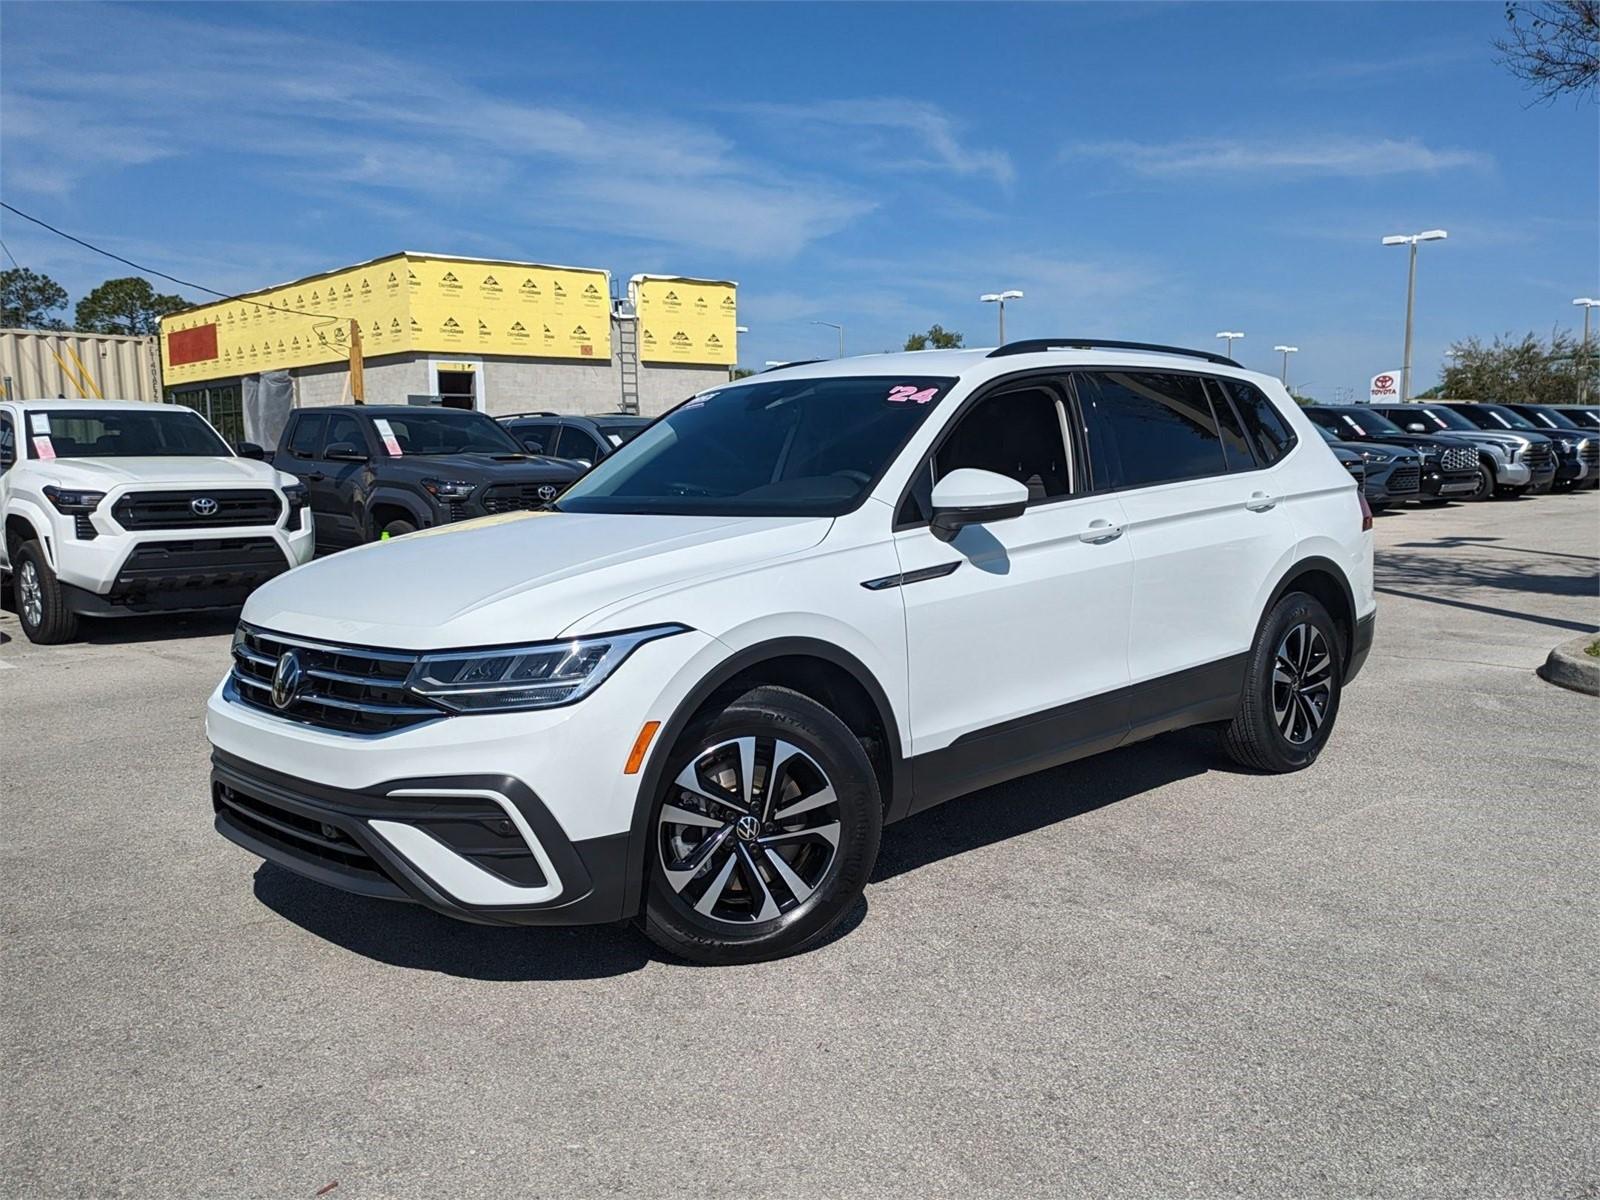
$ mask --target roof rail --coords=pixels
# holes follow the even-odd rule
[[[562,415],[553,411],[542,410],[493,414],[496,420],[501,420],[532,417],[557,417]]]
[[[1240,363],[1230,358],[1212,352],[1158,344],[1093,338],[1069,338],[1032,339],[1010,342],[990,352],[987,357],[992,358],[1038,352],[1053,349],[1106,349],[1129,350],[1197,358],[1217,364],[1243,369]]]
[[[768,372],[799,366],[810,365],[819,362],[832,360],[825,360],[820,359],[802,360],[797,360],[785,362],[766,367],[759,373],[770,373]]]

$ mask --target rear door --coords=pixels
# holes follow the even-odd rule
[[[554,421],[518,421],[510,426],[510,431],[532,454],[551,455],[559,425]]]
[[[1256,629],[1262,590],[1292,556],[1298,539],[1285,489],[1287,472],[1260,460],[1222,383],[1185,372],[1106,369],[1072,376],[1084,418],[1095,489],[1112,492],[1122,503],[1133,567],[1129,649],[1130,721],[1136,733],[1149,733],[1191,722],[1230,717]]]
[[[557,438],[553,454],[557,457],[573,461],[584,467],[590,467],[602,457],[603,453],[594,438],[588,431],[581,427],[570,423],[563,423]]]
[[[1124,704],[1132,570],[1121,505],[1115,496],[1086,494],[1066,383],[1058,378],[1032,377],[1000,385],[969,404],[937,441],[899,508],[894,539],[902,574],[893,582],[904,602],[907,626],[911,733],[917,809],[1006,778],[1115,745],[1126,732]],[[950,543],[932,536],[928,498],[937,479],[962,466],[994,471],[1027,484],[1031,499],[1022,517],[963,528]]]

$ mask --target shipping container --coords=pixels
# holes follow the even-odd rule
[[[83,399],[104,398],[152,402],[161,400],[157,338],[150,336],[109,335],[60,331],[4,329],[0,331],[0,378],[8,398],[25,400],[51,398]]]

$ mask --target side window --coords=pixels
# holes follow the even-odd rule
[[[510,432],[533,454],[552,454],[553,436],[557,427],[547,422],[516,424],[510,428]]]
[[[324,440],[324,447],[340,443],[347,443],[363,450],[367,449],[359,420],[349,413],[336,413],[328,416],[326,436]]]
[[[324,442],[323,436],[327,423],[327,415],[320,413],[302,413],[298,417],[287,443],[287,448],[290,454],[299,457],[312,458],[320,456]]]
[[[583,459],[592,463],[598,460],[597,448],[592,437],[586,432],[574,426],[563,425],[556,442],[555,456],[570,459]]]
[[[9,470],[15,464],[17,457],[17,450],[15,430],[11,416],[7,413],[0,413],[0,475]]]
[[[1068,420],[1065,396],[1052,386],[1026,386],[988,395],[966,411],[944,437],[931,459],[923,463],[896,521],[902,524],[920,523],[931,518],[931,494],[936,481],[957,468],[976,468],[1004,475],[1028,486],[1030,504],[1061,498],[1073,494],[1073,469],[1067,441]]]
[[[1205,390],[1212,407],[1223,443],[1228,469],[1232,471],[1246,471],[1254,469],[1258,464],[1237,412],[1219,380],[1209,379],[1204,382]]]
[[[1297,437],[1277,409],[1260,390],[1240,380],[1227,380],[1226,385],[1231,394],[1246,428],[1254,441],[1261,463],[1269,466],[1280,460],[1294,446]]]
[[[1217,420],[1199,377],[1151,372],[1105,371],[1075,375],[1096,486],[1115,490],[1142,487],[1221,474],[1229,469]]]

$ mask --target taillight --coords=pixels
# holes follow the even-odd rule
[[[1363,489],[1357,489],[1361,518],[1361,531],[1365,532],[1373,529],[1373,514]]]

